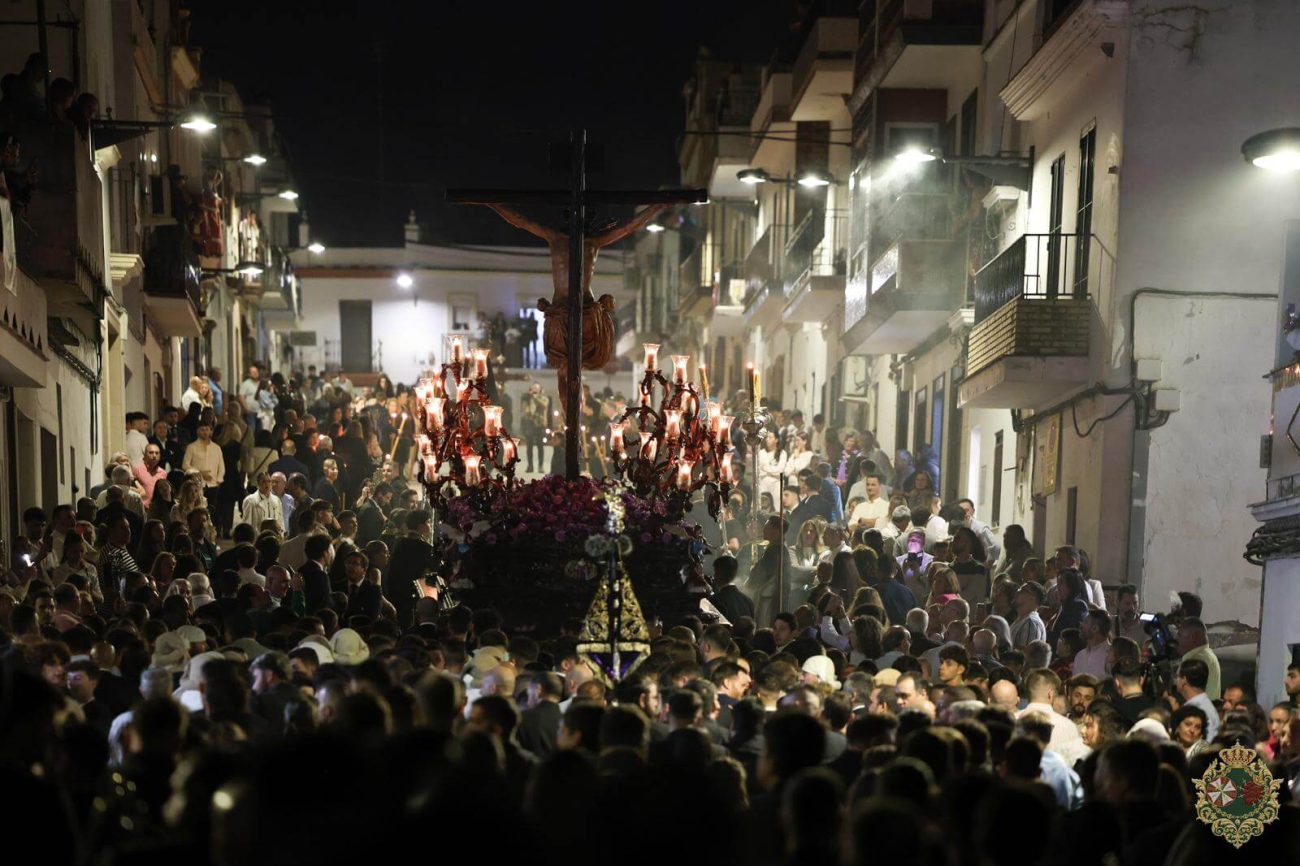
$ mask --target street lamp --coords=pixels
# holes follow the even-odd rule
[[[201,273],[208,274],[238,274],[249,278],[260,276],[265,270],[263,264],[253,261],[241,261],[231,268],[203,268]]]
[[[264,165],[268,161],[266,157],[256,153],[253,153],[243,157],[242,161],[247,164],[257,167]]]
[[[192,114],[179,124],[183,128],[200,133],[206,133],[216,129],[216,124],[205,116],[200,114]]]
[[[318,241],[314,241],[307,245],[308,251],[316,255],[324,253],[326,249],[325,245]]]
[[[413,277],[408,273],[399,273],[396,278],[396,283],[400,288],[409,289],[413,286],[414,282]]]
[[[646,231],[656,234],[665,231],[665,227],[659,223],[651,223],[646,226]]]
[[[737,172],[737,178],[740,182],[750,185],[756,185],[769,182],[778,183],[790,186],[796,184],[805,188],[812,189],[828,186],[837,182],[832,178],[820,172],[808,171],[801,175],[798,179],[774,176],[762,168],[747,168]]]
[[[294,201],[299,198],[299,194],[295,191],[291,189],[286,189],[277,193],[277,197],[289,201]]]
[[[906,164],[920,164],[935,161],[938,157],[935,152],[915,146],[911,146],[901,150],[895,155],[895,159],[899,162]]]
[[[1300,170],[1300,128],[1291,127],[1269,130],[1255,135],[1247,139],[1242,146],[1242,152],[1246,161],[1258,167],[1281,173],[1292,173]]]

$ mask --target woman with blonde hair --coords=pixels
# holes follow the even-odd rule
[[[799,531],[798,538],[794,551],[795,560],[797,565],[804,568],[815,568],[822,559],[822,553],[826,550],[822,539],[825,522],[819,518],[811,518],[803,523]]]
[[[208,503],[204,495],[202,483],[195,478],[187,478],[181,485],[176,504],[172,510],[171,519],[184,524],[188,524],[188,514],[196,508],[208,508]]]
[[[960,585],[956,574],[948,565],[936,564],[931,568],[929,577],[930,589],[926,603],[927,607],[931,605],[943,605],[954,598],[961,598]]]

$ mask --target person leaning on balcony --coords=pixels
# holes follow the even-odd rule
[[[8,199],[12,211],[16,216],[24,213],[36,187],[38,179],[37,167],[33,162],[25,171],[20,169],[21,159],[21,147],[19,139],[11,133],[0,133],[0,197]]]

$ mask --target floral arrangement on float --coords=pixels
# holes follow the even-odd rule
[[[471,606],[496,606],[518,629],[523,618],[539,632],[555,630],[563,620],[582,617],[613,552],[649,614],[667,617],[694,606],[706,588],[694,567],[705,550],[702,530],[682,520],[697,492],[714,515],[729,493],[734,479],[729,418],[708,396],[707,372],[700,365],[701,386],[687,380],[688,356],[673,356],[671,380],[657,369],[658,345],[646,344],[645,374],[638,383],[639,401],[611,425],[609,442],[616,478],[605,480],[551,476],[525,483],[515,478],[519,443],[506,432],[500,407],[490,403],[488,353],[481,349],[468,352],[461,336],[449,337],[449,359],[437,375],[421,380],[415,390],[424,411],[417,416],[419,475],[447,540],[448,582],[458,598]],[[611,536],[607,530],[612,501],[620,506],[620,532]]]

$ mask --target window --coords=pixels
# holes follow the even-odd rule
[[[1078,179],[1078,207],[1076,217],[1077,250],[1075,260],[1073,293],[1076,298],[1086,296],[1087,290],[1091,240],[1091,223],[1093,196],[1096,145],[1096,129],[1094,125],[1083,136],[1080,141],[1080,159]]]
[[[1076,544],[1076,527],[1078,490],[1077,486],[1073,486],[1067,489],[1067,504],[1065,538],[1066,545],[1073,546]]]
[[[449,330],[455,332],[461,332],[473,330],[477,325],[478,314],[477,307],[477,299],[474,295],[460,294],[450,294],[447,301],[450,317]]]
[[[943,464],[944,425],[946,405],[945,374],[941,374],[933,382],[930,425],[930,444],[934,451],[936,465],[942,470]],[[939,479],[935,478],[934,483],[935,488],[939,490]]]
[[[1001,526],[1002,482],[1004,451],[1004,431],[998,430],[995,435],[993,458],[991,509],[990,515],[991,525],[996,526]]]
[[[960,126],[960,156],[971,156],[975,155],[977,144],[978,88],[975,88],[963,103],[960,112],[961,121]]]
[[[906,449],[909,439],[910,401],[911,392],[907,389],[899,389],[897,396],[895,427],[895,448],[900,450]]]
[[[927,389],[921,388],[917,393],[915,401],[913,432],[913,455],[919,462],[921,449],[927,444],[928,432]]]
[[[1048,298],[1055,298],[1058,294],[1060,286],[1061,255],[1063,215],[1063,193],[1065,157],[1063,153],[1053,161],[1050,172],[1051,184],[1049,207],[1049,222],[1047,244],[1047,260],[1045,294]]]

